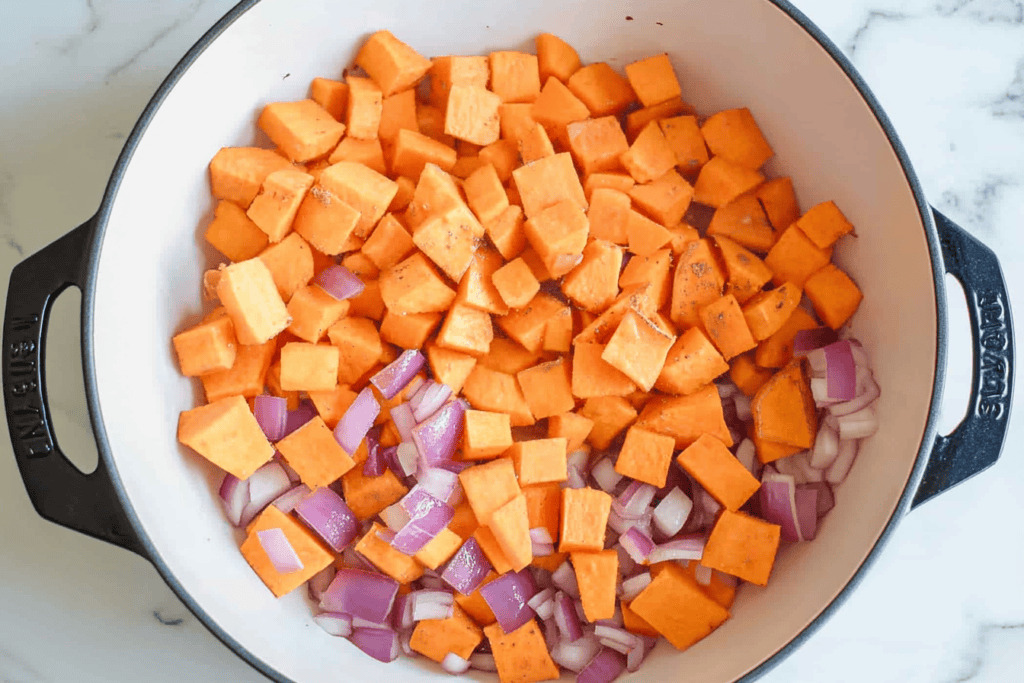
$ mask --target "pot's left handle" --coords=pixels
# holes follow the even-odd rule
[[[95,471],[86,476],[65,457],[58,444],[49,411],[45,381],[45,345],[50,312],[56,297],[69,286],[82,287],[86,280],[95,222],[94,217],[74,230],[23,261],[13,269],[10,280],[3,326],[2,378],[6,413],[14,454],[32,504],[41,516],[53,522],[147,556],[121,505],[102,456]]]

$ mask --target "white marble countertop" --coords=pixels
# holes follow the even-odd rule
[[[93,214],[123,141],[161,79],[200,35],[234,4],[231,0],[171,0],[140,4],[129,0],[0,1],[0,68],[0,260],[3,288],[10,268]],[[1017,410],[1002,459],[991,470],[909,514],[856,593],[811,640],[763,680],[768,683],[864,682],[935,683],[1024,681],[1024,533],[1024,459],[1020,455],[1024,412]],[[795,3],[845,51],[888,111],[933,204],[993,248],[1002,261],[1017,310],[1022,311],[1024,241],[1024,4],[1019,0],[799,0]],[[265,681],[213,637],[182,605],[144,559],[44,521],[32,509],[5,438],[0,455],[0,683]],[[49,337],[49,391],[61,442],[79,462],[95,461],[77,360],[77,295],[60,300]],[[966,315],[962,304],[952,306],[953,335],[944,422],[950,428],[964,409],[970,371],[965,338]]]

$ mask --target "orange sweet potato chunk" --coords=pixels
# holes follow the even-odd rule
[[[810,313],[798,307],[786,321],[780,329],[768,338],[760,343],[755,355],[756,364],[761,367],[768,368],[779,368],[787,364],[793,358],[793,343],[796,333],[802,330],[809,330],[818,327],[818,323]]]
[[[199,324],[175,335],[172,340],[179,363],[179,368],[184,376],[193,377],[217,371],[230,369],[235,361],[238,345],[230,317],[223,316],[216,319]]]
[[[648,183],[635,185],[628,193],[639,210],[659,223],[663,226],[674,226],[680,223],[690,205],[693,195],[693,187],[674,170],[670,169],[662,176]]]
[[[218,150],[209,165],[211,192],[214,198],[230,201],[244,209],[248,207],[257,195],[264,180],[269,174],[276,171],[292,169],[292,164],[284,157],[271,150],[253,147],[228,147]]]
[[[730,616],[728,611],[706,595],[697,583],[680,567],[674,564],[666,567],[630,604],[630,609],[640,618],[668,640],[677,649],[684,650],[708,635]]]
[[[223,269],[217,288],[217,295],[234,324],[235,333],[239,343],[248,345],[261,344],[272,338],[287,327],[291,321],[284,302],[279,294],[270,270],[258,257],[232,264]]]
[[[715,208],[724,207],[741,195],[755,188],[764,181],[764,176],[756,170],[734,163],[723,157],[713,156],[701,169],[694,186],[694,201]]]
[[[492,512],[489,527],[514,571],[519,571],[528,566],[533,559],[531,537],[527,509],[527,503],[525,498],[521,493]]]
[[[603,491],[589,488],[575,489],[562,489],[561,522],[558,552],[600,552],[604,547],[605,528],[611,507],[611,496]]]
[[[618,120],[615,116],[604,116],[598,118],[582,120],[569,123],[566,128],[568,146],[576,162],[588,177],[592,174],[619,170],[621,167],[620,156],[629,149],[629,144]]]
[[[745,194],[726,205],[716,210],[708,226],[707,235],[717,237],[724,236],[749,249],[762,254],[768,252],[776,241],[776,236],[759,201],[753,195]]]
[[[481,460],[493,458],[503,453],[513,445],[509,414],[486,411],[466,410],[464,416],[463,443],[463,459],[468,460]]]
[[[701,307],[699,312],[702,326],[707,332],[707,336],[721,353],[723,357],[727,360],[756,347],[757,343],[748,326],[743,312],[734,296],[727,294]]]
[[[449,528],[444,528],[430,541],[414,555],[416,561],[430,569],[435,570],[450,559],[463,543],[463,539]]]
[[[751,408],[756,436],[763,439],[805,449],[813,447],[817,429],[817,415],[807,376],[804,371],[803,359],[796,359],[775,374],[757,393],[751,402]]]
[[[567,477],[567,440],[563,438],[549,438],[516,442],[507,452],[507,457],[512,459],[520,485],[525,486],[565,481]]]
[[[293,223],[294,231],[306,240],[319,252],[326,255],[336,255],[343,252],[362,216],[356,209],[318,183],[312,187],[300,204]]]
[[[481,363],[477,363],[467,378],[463,390],[464,396],[475,409],[509,413],[512,426],[528,426],[534,424],[536,420],[533,416],[515,376],[486,367]]]
[[[676,166],[682,173],[692,177],[709,159],[709,154],[695,115],[683,115],[669,118],[663,118],[658,121],[667,143],[675,155],[676,159]]]
[[[766,585],[773,566],[781,535],[781,527],[743,513],[723,510],[709,535],[701,562],[705,566],[732,575],[760,586]]]
[[[637,183],[648,183],[661,177],[676,165],[675,153],[666,140],[661,128],[657,122],[651,122],[642,130],[628,150],[620,156],[620,161]]]
[[[326,344],[315,344],[304,342],[288,342],[281,349],[281,388],[286,391],[329,391],[334,389],[338,383],[340,354],[338,347]]]
[[[435,380],[448,385],[454,393],[460,393],[467,378],[477,363],[477,359],[472,356],[440,347],[435,344],[429,344],[426,349],[426,353],[431,372]]]
[[[705,433],[678,455],[677,460],[682,468],[688,473],[719,503],[729,510],[736,511],[760,488],[760,481],[749,472],[718,438]]]
[[[548,33],[543,33],[536,37],[535,44],[538,60],[540,81],[546,83],[549,77],[555,77],[564,82],[568,80],[582,65],[579,55],[573,47],[555,35]]]
[[[473,85],[454,84],[450,88],[446,109],[444,134],[481,146],[492,144],[498,140],[500,133],[498,108],[502,102],[502,97],[481,86]]]
[[[308,530],[298,521],[270,505],[257,517],[248,530],[246,539],[241,546],[241,553],[247,562],[276,597],[281,597],[302,585],[316,574],[330,565],[334,559],[333,554]],[[259,532],[271,529],[280,529],[303,565],[302,569],[285,574],[279,573],[259,540]]]
[[[312,176],[297,170],[274,171],[266,177],[259,193],[247,210],[246,216],[268,236],[270,243],[280,242],[291,229],[300,205],[314,181]]]
[[[750,330],[755,339],[759,341],[766,339],[779,330],[796,309],[802,297],[802,290],[791,283],[786,283],[772,290],[759,293],[747,302],[743,307],[743,315]]]
[[[603,396],[588,398],[578,413],[592,422],[593,426],[587,439],[592,446],[600,450],[608,448],[616,436],[632,424],[637,418],[637,412],[625,398],[616,396]]]
[[[525,53],[512,51],[491,52],[489,56],[491,75],[490,88],[506,103],[524,103],[533,102],[539,96],[541,89],[538,60],[537,56]]]
[[[456,604],[453,608],[453,615],[445,619],[422,620],[417,623],[410,640],[410,648],[415,651],[438,663],[442,662],[448,653],[453,653],[463,659],[468,659],[483,639],[483,631],[465,611]]]
[[[529,528],[546,528],[553,540],[557,542],[559,535],[560,525],[562,489],[559,482],[539,484],[522,487],[522,494],[526,497],[529,523]]]
[[[567,128],[569,124],[589,118],[589,111],[586,105],[582,102],[558,78],[550,77],[544,84],[540,94],[533,103],[531,111],[532,118],[543,127],[550,138],[563,145],[568,141]]]
[[[758,367],[756,364],[752,353],[745,353],[733,359],[730,365],[730,378],[740,391],[748,397],[753,397],[757,392],[771,377],[774,373],[771,369]]]
[[[421,253],[414,253],[403,261],[392,268],[382,272],[380,279],[380,294],[387,308],[395,313],[414,313],[443,312],[447,310],[454,299],[456,292],[447,285],[427,259]]]
[[[723,235],[716,235],[715,241],[724,262],[727,275],[726,293],[733,295],[740,304],[744,304],[758,293],[772,278],[772,273],[762,260],[733,240]]]
[[[390,31],[382,30],[374,33],[365,41],[355,59],[357,65],[367,72],[383,92],[385,97],[413,87],[425,76],[431,66],[431,61],[418,53],[410,46],[396,38]]]
[[[522,258],[516,258],[493,272],[491,277],[493,285],[507,307],[516,309],[524,307],[530,302],[540,289],[540,284],[528,266]]]
[[[645,107],[651,107],[679,97],[681,93],[679,82],[670,60],[666,54],[660,54],[626,65],[625,70],[629,82],[641,103]]]
[[[660,391],[673,394],[691,394],[708,384],[728,370],[729,365],[698,327],[691,327],[681,334],[669,351],[665,364],[654,386]]]
[[[344,384],[352,384],[375,366],[381,355],[383,349],[378,330],[371,320],[358,317],[345,317],[330,327],[327,333],[331,344],[339,350],[338,381]]]
[[[216,207],[214,217],[204,234],[205,240],[231,261],[242,261],[255,257],[267,246],[269,240],[266,233],[250,220],[243,209],[231,201],[221,200]]]
[[[632,205],[631,198],[624,192],[611,188],[595,188],[591,196],[591,203],[587,214],[590,225],[590,235],[595,239],[604,240],[621,245],[626,245],[628,241],[628,227]]]
[[[627,376],[643,390],[648,392],[652,389],[662,370],[669,350],[675,341],[675,337],[631,309],[625,315],[602,353],[601,358]]]
[[[830,263],[824,266],[807,279],[804,290],[814,306],[815,311],[825,324],[834,329],[839,329],[849,320],[856,311],[863,297],[861,291],[849,276],[835,265]]]
[[[668,303],[671,290],[671,276],[672,254],[670,249],[660,249],[648,256],[640,256],[634,255],[619,276],[619,287],[624,290],[633,286],[646,283],[650,283],[649,296],[655,308],[659,310],[663,309]]]
[[[722,295],[725,283],[725,277],[707,239],[700,239],[686,245],[683,252],[678,258],[674,276],[670,314],[672,322],[681,327],[695,326],[699,321],[699,311],[701,307],[714,301]]]
[[[317,343],[326,333],[327,329],[348,312],[351,303],[347,300],[338,300],[316,285],[309,285],[297,291],[290,300],[287,306],[288,313],[293,319],[287,330],[306,342]]]
[[[562,292],[579,307],[590,312],[599,313],[608,307],[619,294],[618,280],[623,260],[623,250],[618,246],[602,240],[592,240],[583,250],[581,263],[572,270],[562,279]]]
[[[322,392],[307,392],[318,413],[329,429],[333,430],[344,413],[354,401],[358,394],[347,385],[339,384],[334,390]]]
[[[548,438],[555,438],[561,437],[566,439],[568,453],[578,450],[583,446],[594,426],[594,421],[578,413],[568,412],[560,415],[553,416],[548,419]]]
[[[772,226],[778,231],[786,230],[799,216],[800,212],[791,177],[779,177],[765,182],[755,190],[754,194],[761,203]]]
[[[762,166],[774,153],[762,133],[749,109],[743,108],[719,111],[709,117],[700,128],[712,153],[747,168],[756,169]]]
[[[183,444],[191,448],[214,464],[241,479],[245,479],[273,457],[274,449],[267,440],[243,396],[235,395],[180,413],[176,437]]]
[[[798,287],[803,287],[809,277],[830,262],[833,248],[820,249],[794,224],[783,232],[765,258],[764,262],[773,272],[773,282],[780,285],[786,282],[791,282]]]
[[[520,494],[520,490],[512,461],[502,458],[470,467],[459,473],[459,478],[470,506],[480,525],[489,525],[493,512]]]
[[[310,87],[310,98],[326,110],[334,119],[341,121],[344,117],[347,103],[348,91],[348,85],[342,81],[317,77],[312,79]]]
[[[276,349],[276,344],[273,339],[263,344],[247,345],[238,345],[235,360],[231,368],[208,373],[200,376],[207,402],[212,403],[226,397],[237,395],[250,398],[262,393],[268,369]]]
[[[342,485],[343,497],[358,519],[366,520],[376,515],[385,508],[397,502],[408,492],[407,487],[402,484],[390,469],[386,469],[382,475],[375,477],[368,477],[363,474],[363,467],[354,467],[342,476]]]
[[[300,427],[276,444],[276,448],[280,451],[285,460],[295,471],[303,482],[312,489],[327,486],[335,481],[355,466],[354,460],[338,443],[333,434],[321,417],[316,416],[304,425]]]
[[[557,679],[560,674],[558,666],[552,661],[543,636],[536,619],[531,619],[528,623],[507,635],[497,623],[485,627],[484,632],[489,642],[498,672],[500,683],[531,683]]]
[[[590,342],[579,342],[574,345],[571,388],[574,396],[584,399],[600,396],[627,396],[637,389],[636,384],[628,377],[601,357],[606,345]]]
[[[646,429],[675,438],[677,448],[684,448],[706,433],[716,436],[728,446],[732,446],[732,439],[724,419],[721,400],[715,385],[707,385],[692,394],[678,397],[656,397],[646,404],[637,421],[637,425]]]
[[[338,143],[346,129],[345,125],[336,120],[332,115],[312,99],[307,99],[294,102],[277,102],[266,105],[260,114],[257,124],[287,156],[293,162],[306,162],[325,155]]]
[[[630,478],[650,484],[658,488],[665,486],[676,441],[671,437],[653,432],[633,425],[628,431],[615,464],[615,471]]]
[[[534,419],[542,419],[572,410],[576,406],[572,393],[568,366],[561,357],[556,360],[539,364],[517,373],[517,379]]]
[[[628,80],[616,72],[611,66],[604,62],[597,62],[581,68],[570,77],[567,83],[568,87],[590,110],[592,117],[598,117],[619,114],[637,98]]]
[[[571,200],[582,210],[587,210],[588,204],[571,156],[567,151],[550,157],[546,157],[515,169],[512,174],[516,186],[521,196],[523,209],[527,218],[532,218],[544,210],[565,200]]]
[[[384,527],[374,521],[372,526],[359,540],[354,547],[356,552],[367,560],[382,572],[402,584],[408,584],[420,578],[423,573],[423,567],[413,558],[391,547],[389,543],[379,537],[378,532],[383,531]]]
[[[314,261],[311,248],[299,234],[293,232],[276,244],[271,245],[259,255],[258,259],[263,262],[269,270],[278,293],[284,302],[289,301],[295,292],[309,283],[314,273]]]
[[[592,623],[599,620],[613,618],[616,610],[616,588],[618,576],[618,554],[616,550],[610,549],[597,552],[572,552],[570,556],[581,595],[581,600],[586,620]]]
[[[343,161],[328,166],[320,175],[319,183],[323,188],[339,198],[361,214],[353,234],[365,239],[387,210],[398,190],[398,184],[387,177],[362,164],[349,161]]]

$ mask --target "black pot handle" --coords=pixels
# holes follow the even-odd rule
[[[993,465],[999,457],[1008,427],[1015,367],[1011,312],[1006,286],[998,260],[992,251],[939,212],[933,209],[946,271],[961,283],[965,292],[972,336],[973,375],[968,409],[964,420],[947,436],[937,436],[925,471],[912,503],[914,507]]]
[[[47,520],[147,556],[123,509],[102,456],[95,471],[86,476],[65,457],[58,444],[48,409],[44,368],[46,336],[51,308],[58,295],[71,285],[82,288],[87,279],[95,216],[74,230],[23,261],[13,269],[9,285],[3,331],[2,378],[6,413],[14,454],[31,501],[38,513]]]

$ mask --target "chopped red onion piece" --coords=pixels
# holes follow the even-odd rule
[[[312,492],[306,484],[299,484],[284,493],[274,500],[271,504],[283,513],[287,514],[293,511],[296,506]]]
[[[397,533],[388,528],[377,529],[376,534],[377,538],[389,544],[393,541]]]
[[[249,503],[249,484],[247,480],[241,480],[230,473],[226,473],[219,490],[219,494],[229,521],[236,527],[240,526],[241,518],[246,507]]]
[[[595,635],[604,646],[611,647],[620,653],[625,654],[634,649],[643,647],[643,644],[639,637],[623,629],[601,624],[595,626]]]
[[[385,623],[389,616],[399,587],[398,582],[386,576],[368,571],[346,567],[338,570],[335,577],[321,599],[320,608],[325,611],[343,612],[373,623]]]
[[[406,477],[411,476],[416,473],[418,464],[418,451],[413,443],[404,441],[398,445],[396,453],[396,460],[401,471],[401,475]]]
[[[442,668],[448,673],[454,675],[460,675],[468,671],[471,665],[469,661],[462,658],[453,652],[450,652],[446,654],[441,663]]]
[[[411,593],[412,613],[412,620],[416,622],[424,620],[435,620],[451,618],[453,612],[454,598],[452,592],[445,590],[425,589]]]
[[[745,422],[750,420],[752,416],[751,407],[751,399],[742,393],[738,392],[733,397],[734,404],[736,415],[738,419]]]
[[[583,635],[582,629],[573,599],[564,592],[559,591],[554,598],[554,618],[562,640],[573,643]]]
[[[537,557],[546,557],[555,554],[555,546],[552,544],[537,543],[536,541],[531,541],[532,556]]]
[[[801,453],[791,456],[802,474],[797,484],[808,483],[819,481],[824,481],[825,470],[816,468],[811,466],[810,462],[812,455],[811,451],[803,451]]]
[[[821,348],[810,350],[805,356],[807,361],[808,371],[811,378],[825,378],[827,374],[827,364],[824,352]]]
[[[858,411],[838,417],[838,433],[841,440],[849,440],[866,438],[876,433],[879,425],[878,417],[872,404]]]
[[[606,492],[612,492],[624,476],[615,471],[613,462],[611,458],[603,458],[592,468],[591,475],[600,488]]]
[[[801,466],[800,459],[803,452],[778,459],[773,464],[778,473],[793,477],[795,484],[807,483],[805,469]]]
[[[855,398],[856,392],[856,366],[849,341],[837,341],[822,348],[826,358],[827,395],[829,399],[844,401]]]
[[[431,468],[452,461],[462,436],[465,409],[460,401],[449,401],[425,421],[417,425],[412,431],[413,440],[421,457]]]
[[[445,384],[428,380],[410,401],[410,405],[417,423],[421,423],[436,413],[439,409],[452,394],[451,388]]]
[[[299,571],[304,568],[304,564],[288,540],[283,530],[279,528],[272,528],[256,532],[259,542],[277,572],[281,574],[287,574]]]
[[[380,512],[379,516],[386,526],[396,533],[410,522],[411,517],[403,508],[399,502],[389,506]]]
[[[480,590],[482,596],[493,613],[502,629],[506,633],[511,633],[527,623],[532,619],[533,611],[528,605],[528,601],[533,594],[521,575],[514,572],[507,572],[483,586]]]
[[[676,535],[683,527],[692,510],[693,504],[689,497],[678,487],[674,487],[653,509],[652,517],[654,526],[664,535],[670,537]]]
[[[389,663],[395,660],[401,651],[401,646],[398,635],[394,630],[379,628],[356,628],[349,639],[363,652],[377,660],[385,663]]]
[[[818,491],[814,489],[807,489],[798,487],[795,492],[795,502],[798,527],[802,539],[809,541],[816,537],[817,529],[817,504]]]
[[[445,582],[438,576],[432,576],[426,573],[430,569],[424,569],[424,575],[421,577],[420,582],[422,588],[442,590],[447,590]]]
[[[616,544],[613,548],[617,552],[619,559],[619,571],[622,575],[627,576],[631,575],[636,572],[637,565],[632,558],[620,544]]]
[[[288,411],[286,418],[285,428],[281,438],[286,437],[318,415],[315,405],[309,399],[303,399],[295,410]]]
[[[568,561],[564,561],[552,574],[552,580],[555,587],[569,595],[575,599],[579,599],[580,593],[575,572],[573,568]]]
[[[623,519],[633,520],[638,519],[642,516],[652,501],[656,491],[655,486],[634,480],[627,487],[618,498],[613,500],[612,507]]]
[[[371,377],[370,381],[386,400],[390,400],[400,393],[423,368],[426,363],[426,359],[420,351],[413,349],[405,351],[394,361]]]
[[[419,467],[417,475],[417,484],[414,490],[419,489],[425,491],[438,500],[451,503],[452,499],[461,488],[457,474],[441,468],[431,467]]]
[[[432,540],[450,523],[454,516],[454,509],[446,503],[435,498],[425,491],[415,489],[401,501],[402,508],[410,515],[410,521],[397,532],[390,545],[397,550],[411,556]]]
[[[863,391],[856,396],[853,400],[833,404],[828,407],[829,415],[837,417],[842,416],[862,410],[876,400],[880,395],[880,389],[873,377],[868,376],[864,383]]]
[[[623,601],[627,602],[631,601],[651,583],[652,577],[649,572],[644,572],[633,577],[623,580],[619,587],[619,596]]]
[[[553,544],[554,542],[549,530],[545,527],[530,528],[529,533],[532,541],[543,544]]]
[[[365,285],[357,276],[344,266],[338,265],[333,265],[320,272],[314,279],[314,283],[335,299],[344,300],[357,297],[364,291]]]
[[[845,479],[850,470],[855,459],[859,448],[859,441],[855,440],[841,440],[839,446],[839,452],[835,460],[826,472],[826,481],[833,485],[841,484]]]
[[[395,600],[392,617],[395,628],[401,632],[412,629],[415,625],[413,617],[413,605],[410,593],[402,594],[400,593]]]
[[[798,490],[814,490],[817,496],[816,503],[816,515],[819,519],[832,509],[835,503],[833,493],[830,485],[825,482],[817,482],[798,486]]]
[[[492,565],[485,557],[482,550],[476,540],[470,536],[449,561],[440,577],[450,586],[464,595],[470,595],[478,588],[486,576],[492,569]]]
[[[254,398],[253,413],[266,438],[273,443],[283,438],[286,425],[287,413],[287,398],[267,395],[259,395]]]
[[[738,392],[738,389],[734,383],[726,381],[714,384],[719,394],[720,399],[728,399]]]
[[[796,333],[793,342],[793,350],[795,355],[800,355],[814,349],[820,348],[826,345],[834,342],[837,338],[835,331],[828,327],[821,327],[808,330],[801,330]]]
[[[584,448],[580,448],[569,453],[567,457],[567,466],[577,468],[584,476],[588,472],[590,451]]]
[[[572,466],[567,466],[567,478],[563,485],[565,488],[576,489],[582,489],[587,487],[587,483],[584,474],[578,467]]]
[[[626,660],[623,655],[610,648],[603,647],[598,653],[579,674],[577,678],[577,683],[610,683],[620,676],[626,668]]]
[[[413,444],[412,430],[416,425],[416,421],[413,415],[412,409],[408,403],[403,403],[389,409],[390,415],[403,442]]]
[[[470,658],[469,662],[472,668],[477,670],[491,672],[496,672],[497,669],[493,654],[487,653],[474,653]]]
[[[372,622],[359,617],[352,617],[352,624],[353,628],[376,628],[391,629],[392,626],[389,620],[382,623]]]
[[[795,493],[795,481],[791,475],[766,473],[762,478],[762,485],[759,491],[759,496],[761,515],[767,521],[781,526],[781,538],[785,541],[797,541],[801,540],[796,514]]]
[[[574,672],[580,672],[590,663],[601,649],[601,644],[593,634],[583,636],[583,637],[573,642],[563,641],[558,641],[550,652],[552,658],[556,663],[564,668]]]
[[[668,560],[698,560],[702,559],[705,542],[704,535],[687,535],[659,544],[650,554],[648,559],[650,564],[654,564]]]
[[[349,637],[352,633],[352,620],[351,616],[343,613],[329,612],[321,612],[312,618],[324,631],[333,636],[340,637]]]
[[[387,464],[383,456],[383,449],[380,444],[380,439],[383,429],[383,425],[375,425],[369,429],[366,435],[367,457],[363,465],[363,472],[364,476],[371,477],[381,476],[387,468]]]
[[[649,536],[636,527],[632,527],[619,537],[619,542],[634,561],[639,564],[646,564],[650,554],[655,549],[655,543]]]
[[[403,654],[410,658],[415,658],[420,656],[420,654],[411,648],[411,638],[413,631],[409,630],[399,634],[400,647]]]
[[[638,671],[644,660],[649,650],[640,638],[641,642],[639,646],[635,647],[628,652],[626,656],[627,666],[627,671],[632,673]]]
[[[345,451],[351,455],[355,453],[364,437],[373,425],[380,411],[380,406],[369,387],[365,387],[359,394],[340,419],[334,431],[335,438]]]
[[[827,424],[822,423],[817,434],[812,452],[811,451],[810,465],[815,468],[822,469],[829,467],[835,460],[838,454],[839,446],[839,437]]]
[[[838,403],[840,399],[833,399],[828,397],[828,382],[826,377],[811,377],[809,383],[812,396],[816,407],[820,408],[832,405]]]
[[[282,466],[274,460],[261,467],[247,479],[249,498],[249,502],[245,507],[239,521],[239,526],[245,527],[274,500],[292,488],[291,482]]]
[[[752,440],[748,438],[744,438],[739,444],[736,451],[736,457],[744,466],[748,471],[755,475],[759,464],[756,455],[756,449]]]
[[[695,569],[694,576],[695,580],[699,585],[708,586],[711,584],[713,573],[712,569],[698,563],[697,567]]]
[[[537,593],[527,601],[528,606],[536,612],[538,616],[543,620],[550,618],[553,614],[554,608],[554,598],[556,591],[549,587]]]
[[[336,573],[336,568],[332,565],[330,565],[314,575],[307,583],[309,596],[314,602],[319,603],[323,594],[327,589],[334,578]]]
[[[400,530],[394,533],[393,538],[389,542],[392,547],[400,552],[410,556],[414,555],[418,552],[436,537],[436,533],[433,534],[418,525],[414,522],[411,522]]]
[[[321,487],[297,504],[294,510],[300,519],[331,547],[334,551],[339,553],[359,535],[360,529],[359,521],[342,497],[328,487]]]

